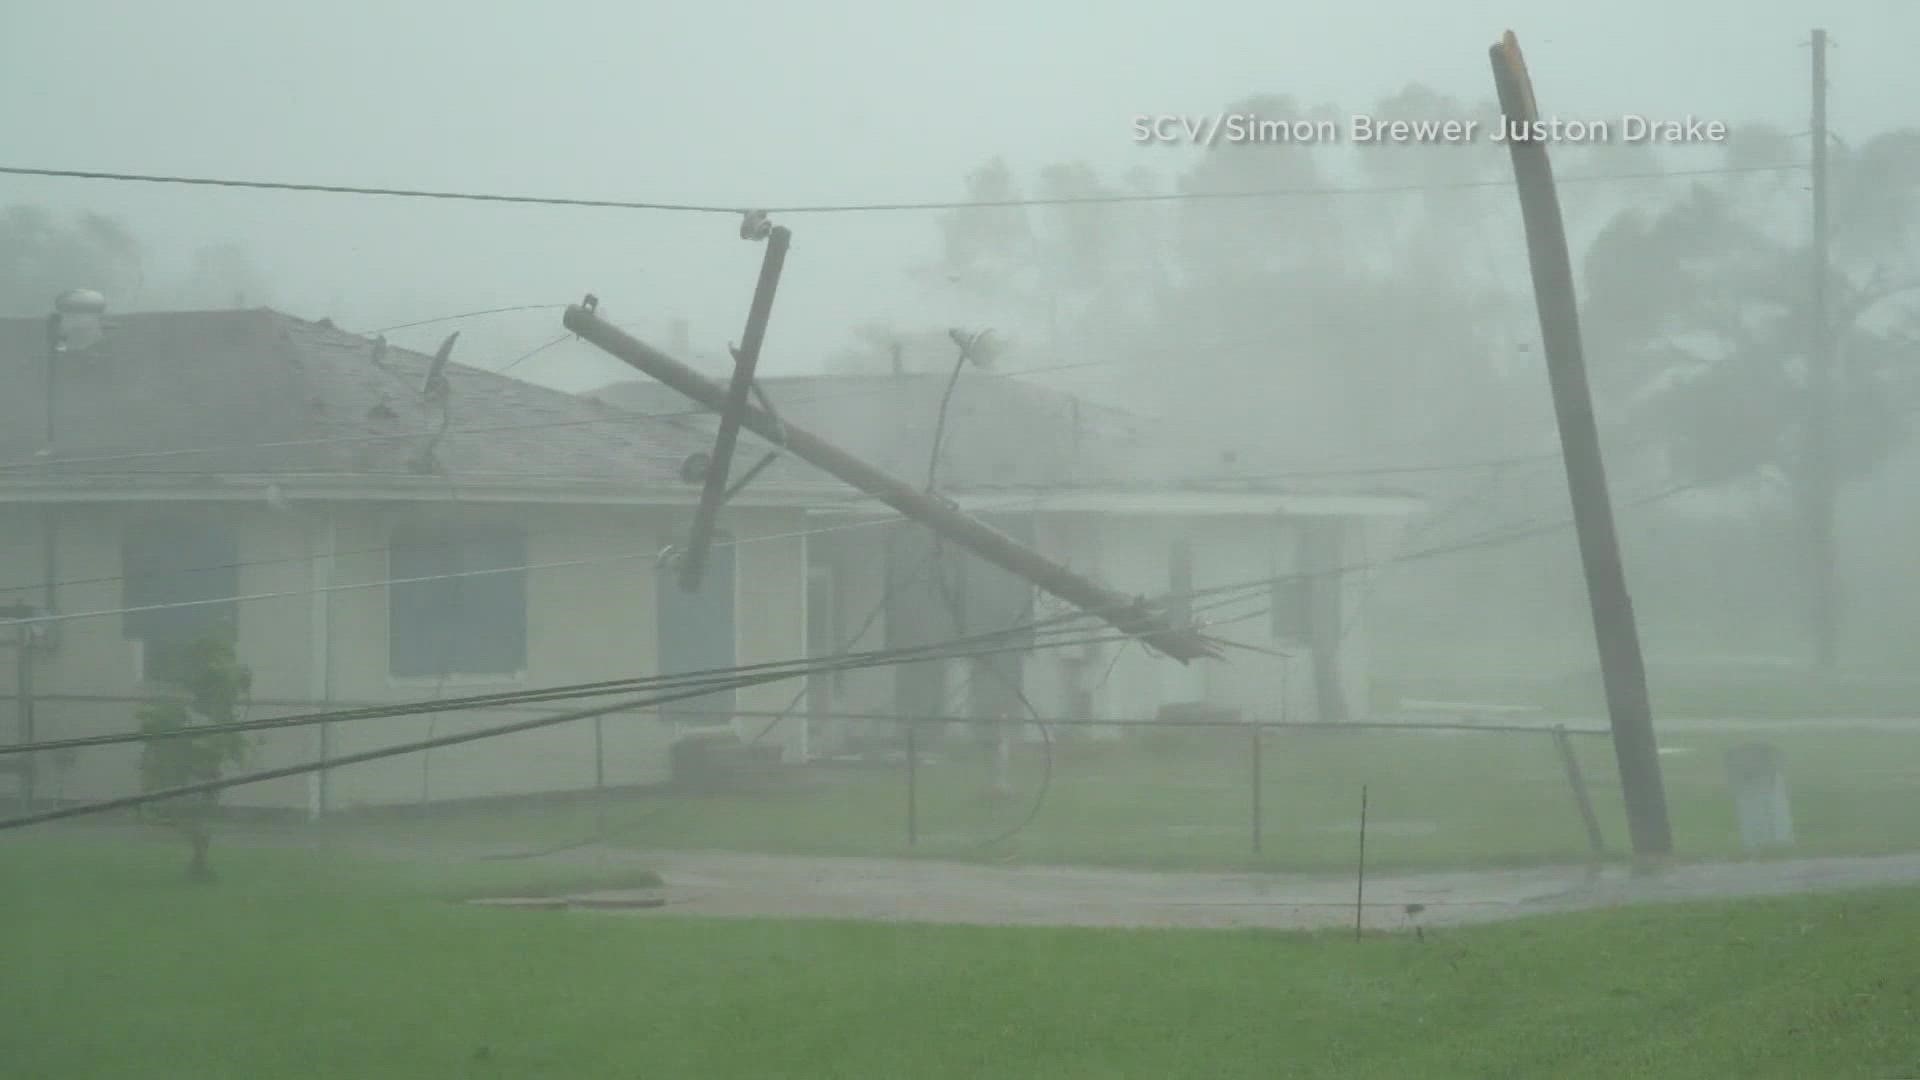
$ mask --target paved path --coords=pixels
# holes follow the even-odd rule
[[[658,870],[667,882],[664,912],[701,916],[819,918],[998,925],[1302,929],[1353,925],[1356,896],[1354,879],[1315,875],[1174,873],[1062,867],[1004,867],[933,861],[679,852],[618,852],[603,857],[635,860]],[[1656,875],[1634,875],[1622,866],[1596,872],[1577,867],[1384,875],[1367,881],[1363,919],[1370,930],[1472,924],[1539,914],[1632,904],[1770,895],[1897,884],[1920,885],[1920,855],[1879,858],[1835,858],[1673,866]],[[568,858],[599,858],[582,850]]]
[[[1303,929],[1353,926],[1357,884],[1351,875],[1171,872],[1056,866],[1012,866],[911,859],[801,856],[580,847],[532,860],[544,865],[634,864],[656,870],[666,881],[664,907],[634,913],[638,918],[674,914],[721,917],[814,918],[991,925]],[[1387,930],[1482,923],[1535,915],[1637,904],[1765,896],[1898,885],[1920,886],[1920,854],[1880,857],[1839,857],[1675,864],[1657,873],[1635,874],[1622,865],[1368,875],[1363,918],[1368,929]],[[369,836],[334,841],[341,847],[392,858],[469,859],[500,855],[494,845],[427,846],[389,843]],[[306,844],[301,832],[269,830],[231,838],[240,843]],[[608,900],[623,894],[611,889],[583,896]]]

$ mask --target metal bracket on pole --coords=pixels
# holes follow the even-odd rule
[[[709,551],[718,509],[739,488],[727,489],[728,475],[772,306],[790,240],[790,230],[767,224],[764,212],[747,213],[741,228],[742,239],[768,242],[740,347],[731,350],[734,366],[713,453],[704,478],[702,495],[679,576],[680,588],[690,592],[699,589]],[[764,461],[748,474],[749,480],[771,461]]]

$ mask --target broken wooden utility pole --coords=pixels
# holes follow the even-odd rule
[[[1582,561],[1589,594],[1603,680],[1633,850],[1637,856],[1663,856],[1672,853],[1672,840],[1642,653],[1623,569],[1585,365],[1570,257],[1552,169],[1544,143],[1534,136],[1539,115],[1529,76],[1513,33],[1491,48],[1492,65],[1522,210],[1531,272]]]
[[[789,229],[768,225],[764,214],[748,213],[741,229],[741,238],[768,244],[740,346],[732,351],[734,366],[713,451],[703,479],[703,489],[678,582],[685,592],[698,590],[710,549],[717,511],[728,495],[727,482],[744,408],[747,404],[781,272],[791,237]]]
[[[763,408],[746,401],[738,410],[742,426],[920,523],[982,559],[1016,575],[1181,662],[1221,655],[1220,650],[1191,626],[1179,625],[1143,598],[1126,596],[1095,583],[958,509],[951,501],[927,494],[810,433],[783,422]],[[567,329],[642,372],[716,412],[728,407],[728,390],[612,325],[583,304],[568,307],[562,320]]]

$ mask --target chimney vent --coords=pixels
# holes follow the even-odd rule
[[[107,304],[106,299],[100,292],[91,289],[75,288],[62,293],[55,301],[55,311],[63,315],[88,315],[99,316],[105,313]]]
[[[57,296],[49,328],[51,351],[56,354],[88,352],[99,344],[104,336],[103,316],[106,309],[106,298],[95,290],[75,288]]]

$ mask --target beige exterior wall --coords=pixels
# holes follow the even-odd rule
[[[659,670],[654,596],[657,552],[684,535],[690,509],[462,505],[438,508],[465,520],[507,519],[525,525],[528,541],[526,671],[503,678],[396,679],[388,674],[388,590],[377,583],[388,579],[388,532],[411,510],[400,504],[299,505],[278,511],[258,503],[217,507],[232,518],[239,546],[238,594],[239,632],[241,658],[254,670],[255,718],[374,703],[414,701],[654,674]],[[667,779],[670,732],[647,715],[618,715],[329,770],[324,779],[295,777],[229,789],[228,805],[307,810],[336,809],[592,788],[596,781],[596,740],[605,784],[651,784]],[[138,644],[125,638],[123,616],[109,614],[55,623],[55,646],[36,661],[37,735],[46,738],[130,731],[136,699],[156,691],[138,680]],[[724,522],[735,533],[738,658],[741,664],[800,656],[804,645],[804,529],[799,512],[734,508]],[[614,700],[597,698],[555,705],[337,723],[265,735],[245,767],[258,769],[353,753]],[[120,541],[138,511],[124,506],[58,507],[57,608],[63,615],[123,608]],[[65,799],[97,799],[138,790],[137,746],[81,749],[67,762],[40,760],[40,792]],[[0,516],[0,603],[43,603],[44,557],[39,508],[14,505]],[[778,708],[799,689],[797,679],[740,692],[741,709]],[[15,738],[12,654],[0,654],[0,738]],[[800,724],[776,734],[798,744]]]
[[[1265,649],[1291,653],[1287,658],[1234,649],[1223,660],[1184,665],[1131,643],[1107,642],[1044,647],[1029,655],[1023,689],[1044,718],[1152,719],[1162,704],[1202,700],[1268,720],[1318,720],[1312,648],[1303,642],[1275,639],[1268,616],[1269,594],[1258,590],[1225,605],[1210,596],[1196,603],[1224,637]],[[1166,515],[1055,513],[1039,515],[1035,542],[1046,555],[1121,592],[1153,597],[1170,591],[1170,550],[1177,536],[1188,536],[1193,550],[1193,588],[1203,590],[1300,570],[1301,523],[1276,517],[1215,516],[1184,519]],[[856,623],[880,599],[884,561],[882,529],[837,531],[816,537],[816,558],[834,567],[838,604],[847,623]],[[1353,719],[1368,715],[1369,682],[1366,574],[1342,575],[1341,681]],[[1390,556],[1403,525],[1397,520],[1350,518],[1343,523],[1340,563],[1351,567]],[[832,699],[836,710],[853,713],[893,711],[891,668],[846,675]],[[860,648],[878,648],[884,640],[883,618],[863,637]],[[1093,626],[1087,636],[1108,636],[1105,626]],[[854,628],[844,624],[835,636],[842,638]],[[1065,609],[1055,603],[1040,612]]]
[[[1274,639],[1270,618],[1251,616],[1269,606],[1266,592],[1240,594],[1229,604],[1220,596],[1196,598],[1196,616],[1214,621],[1219,635],[1247,644],[1293,654],[1285,658],[1232,649],[1223,660],[1198,660],[1188,666],[1138,646],[1109,643],[1088,647],[1088,660],[1079,668],[1091,682],[1092,703],[1098,715],[1126,719],[1151,719],[1162,705],[1199,700],[1267,720],[1307,720],[1317,717],[1311,651],[1298,643]],[[1077,548],[1049,551],[1058,558],[1073,556],[1106,585],[1129,594],[1160,596],[1170,591],[1170,551],[1176,537],[1187,537],[1193,554],[1193,588],[1198,591],[1289,573],[1297,567],[1298,528],[1277,518],[1215,517],[1189,519],[1087,515],[1052,542],[1077,544]],[[1364,648],[1356,625],[1345,643],[1347,677],[1364,687],[1366,675]],[[1041,659],[1032,666],[1037,673],[1059,665]],[[1070,658],[1076,649],[1059,650]]]

